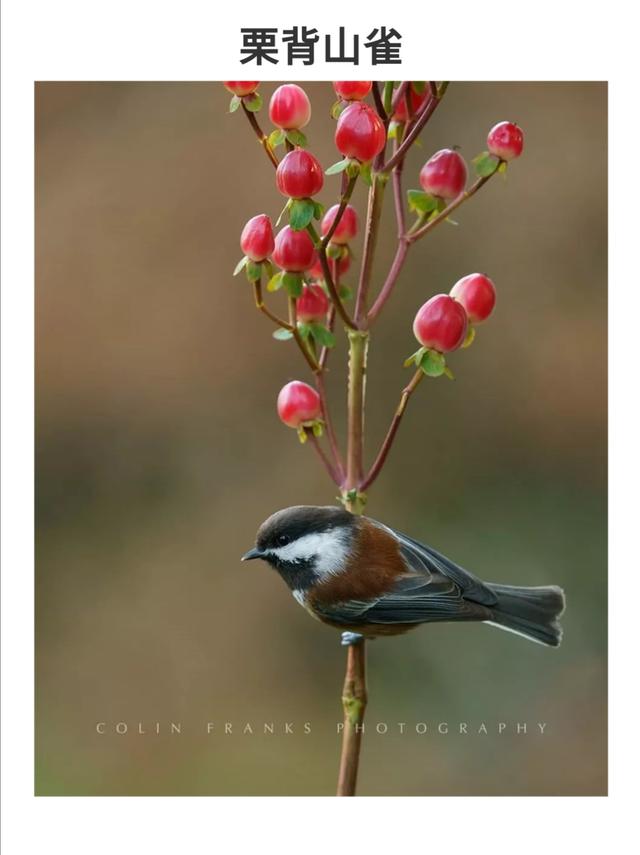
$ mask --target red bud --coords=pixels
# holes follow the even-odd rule
[[[444,149],[435,153],[423,166],[420,173],[420,184],[425,192],[444,199],[452,199],[458,196],[464,189],[467,178],[467,169],[465,161],[457,151],[450,149]]]
[[[477,324],[487,319],[491,314],[494,308],[496,300],[495,287],[491,279],[480,273],[474,273],[461,278],[451,289],[450,295],[463,306],[471,322]]]
[[[467,329],[467,316],[463,306],[448,295],[442,294],[433,297],[422,306],[416,315],[413,326],[414,335],[423,346],[444,353],[452,351],[460,347],[464,341]]]
[[[385,128],[378,114],[366,104],[361,102],[354,102],[341,113],[337,122],[335,137],[335,142],[338,149],[345,157],[354,158],[362,162],[369,162],[383,149],[386,139]]]
[[[276,182],[278,189],[283,195],[296,199],[300,199],[313,196],[322,189],[324,179],[322,167],[319,162],[311,153],[304,149],[296,149],[285,155],[278,167],[276,173]]]
[[[504,121],[495,125],[489,132],[487,140],[487,145],[490,153],[500,158],[505,161],[509,161],[520,156],[523,150],[524,138],[522,129],[514,123]]]
[[[241,234],[240,243],[243,253],[255,262],[260,262],[267,258],[274,251],[274,237],[270,218],[264,214],[260,214],[250,219],[244,227]]]
[[[277,399],[277,409],[279,417],[284,424],[293,428],[299,428],[302,424],[316,420],[320,417],[321,411],[320,399],[317,391],[307,384],[300,381],[292,381],[282,388]]]
[[[286,225],[277,235],[275,241],[275,246],[272,257],[276,265],[284,270],[292,272],[301,272],[306,270],[313,264],[315,249],[312,240],[306,231],[295,231]]]
[[[284,84],[277,88],[270,99],[269,114],[271,122],[278,127],[286,130],[301,129],[307,125],[311,117],[311,107],[309,99],[305,91],[299,86],[295,84]]]

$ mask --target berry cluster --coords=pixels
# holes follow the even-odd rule
[[[385,88],[386,108],[366,103],[374,85],[371,81],[337,81],[332,84],[337,98],[331,112],[335,120],[335,144],[343,159],[325,170],[308,148],[302,129],[308,126],[312,114],[310,100],[302,87],[290,83],[279,86],[270,98],[268,114],[275,129],[266,137],[254,118],[250,118],[276,169],[275,187],[288,200],[276,224],[287,214],[288,221],[275,236],[271,220],[265,213],[251,217],[242,231],[240,242],[244,255],[235,272],[244,269],[255,290],[257,306],[279,325],[273,337],[281,340],[296,339],[316,377],[323,372],[327,349],[334,345],[333,328],[337,311],[347,326],[365,331],[378,312],[377,303],[369,315],[351,321],[342,302],[350,293],[339,281],[349,269],[352,257],[350,245],[359,232],[358,214],[348,200],[357,178],[361,176],[371,187],[370,194],[383,187],[390,171],[400,187],[394,168],[404,140],[442,96],[444,84],[409,83]],[[504,172],[508,163],[523,152],[523,133],[517,125],[504,121],[492,127],[487,138],[487,150],[474,159],[477,182],[467,189],[469,169],[457,147],[439,149],[425,161],[419,173],[420,190],[408,190],[408,207],[417,217],[403,236],[399,251],[402,261],[408,246],[440,222],[498,171]],[[404,364],[414,364],[422,376],[453,376],[444,355],[471,345],[476,327],[492,314],[496,298],[494,283],[485,274],[473,273],[457,281],[448,294],[435,294],[420,307],[413,322],[413,332],[421,347]],[[295,380],[280,390],[277,407],[281,421],[297,430],[301,439],[321,436],[326,406],[317,389]],[[256,82],[224,82],[228,90],[243,104],[248,114],[259,111],[261,101]],[[260,284],[265,273],[268,291],[285,290],[289,307],[288,320],[282,320],[265,308]],[[344,172],[341,200],[325,211],[315,197],[324,189],[325,176]],[[386,173],[384,161],[388,140],[393,140],[394,148]],[[387,300],[390,278],[377,299]],[[280,160],[274,152],[283,143],[287,150]],[[319,231],[312,223],[319,220]]]

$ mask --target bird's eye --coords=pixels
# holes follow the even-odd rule
[[[290,541],[290,540],[289,536],[285,534],[282,534],[278,536],[277,541],[278,545],[281,546],[287,545]]]

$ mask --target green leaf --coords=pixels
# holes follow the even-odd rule
[[[315,204],[310,198],[292,200],[289,213],[289,223],[291,228],[295,231],[302,231],[310,224],[314,217],[315,211]]]
[[[503,174],[505,174],[507,170],[508,165],[506,161],[501,161],[498,167],[498,171]]]
[[[397,138],[398,134],[399,122],[392,121],[389,125],[387,136],[388,140],[391,140]]]
[[[298,330],[300,334],[304,339],[308,338],[311,333],[311,328],[309,324],[302,322],[298,322]]]
[[[330,113],[333,119],[337,120],[342,112],[346,108],[347,104],[341,100],[338,100],[332,105]]]
[[[410,85],[413,90],[416,94],[421,94],[425,91],[426,85],[426,81],[412,81]]]
[[[475,166],[476,172],[480,177],[490,177],[498,168],[500,162],[498,158],[486,151],[472,159]]]
[[[262,98],[259,93],[255,92],[244,97],[244,104],[247,110],[251,112],[256,112],[260,110],[262,106]]]
[[[233,95],[230,101],[229,108],[229,113],[233,113],[240,107],[241,103],[241,99],[238,95]]]
[[[290,330],[283,328],[279,328],[272,333],[273,338],[280,341],[285,341],[289,340],[293,338],[293,334]]]
[[[313,337],[319,345],[331,348],[335,345],[335,338],[331,331],[321,324],[317,323],[310,324],[310,329]]]
[[[339,290],[339,295],[342,300],[347,300],[352,298],[353,294],[352,290],[349,286],[345,285],[340,285]]]
[[[293,202],[292,198],[288,200],[284,207],[280,213],[276,221],[276,227],[278,227],[281,221],[285,214],[290,208]]]
[[[319,220],[323,217],[325,210],[324,206],[320,203],[314,201],[314,219]]]
[[[276,148],[284,142],[285,138],[285,131],[279,128],[271,132],[268,138],[268,142],[271,147]]]
[[[267,285],[267,290],[270,292],[274,292],[278,290],[282,287],[283,283],[283,273],[280,271],[273,276],[269,281]]]
[[[419,214],[427,214],[437,209],[439,200],[434,196],[421,190],[413,189],[407,190],[407,196],[409,209]]]
[[[360,175],[365,184],[370,187],[372,186],[371,163],[363,163],[360,167]]]
[[[350,163],[349,159],[345,158],[344,159],[335,163],[325,170],[325,174],[330,175],[338,174],[347,169]]]
[[[248,260],[245,267],[247,278],[251,283],[257,281],[261,278],[262,272],[262,268],[261,264]]]
[[[323,433],[323,425],[321,421],[317,419],[312,426],[312,430],[314,437],[318,438],[322,437]]]
[[[300,273],[285,271],[282,276],[282,281],[289,295],[296,298],[301,296],[303,288],[303,279]]]
[[[341,259],[343,255],[343,246],[339,244],[336,244],[330,241],[327,247],[326,251],[327,257],[333,260]]]
[[[247,256],[244,256],[238,263],[235,268],[233,272],[233,276],[238,275],[244,268],[247,264],[249,260]]]
[[[470,347],[473,342],[475,338],[476,332],[475,327],[470,323],[469,323],[467,331],[462,347],[464,349]]]
[[[434,377],[438,377],[445,373],[446,364],[444,355],[438,351],[427,349],[420,361],[419,367],[427,376]]]
[[[455,376],[449,367],[445,365],[444,371],[444,375],[449,379],[451,380],[455,380]]]
[[[423,356],[425,353],[425,347],[420,347],[419,349],[406,359],[403,363],[404,367],[408,367],[412,364],[419,366]]]
[[[286,131],[286,139],[293,145],[301,147],[307,147],[307,139],[305,135],[299,130],[295,129],[291,129]]]

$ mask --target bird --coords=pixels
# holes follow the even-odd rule
[[[262,559],[278,572],[291,591],[296,601],[318,620],[342,631],[342,645],[358,645],[362,640],[404,633],[422,624],[449,621],[476,621],[483,622],[547,646],[558,647],[562,639],[562,630],[558,620],[565,607],[565,592],[556,585],[525,587],[485,582],[431,547],[367,516],[353,514],[342,507],[300,505],[279,510],[264,521],[258,529],[255,546],[242,556],[243,561]]]

